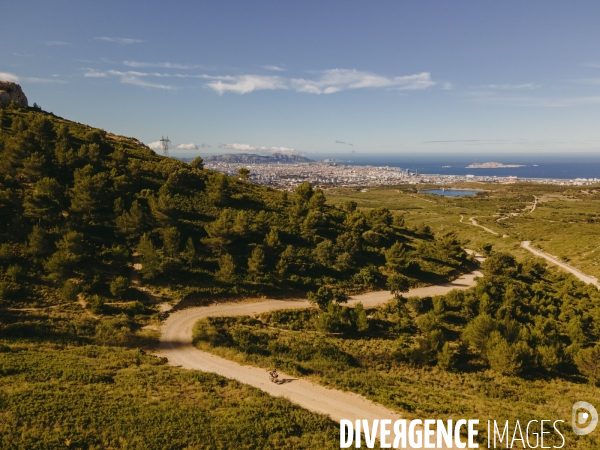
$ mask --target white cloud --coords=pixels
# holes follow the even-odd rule
[[[108,76],[107,73],[93,69],[85,69],[88,70],[84,73],[84,77],[99,78],[104,78]]]
[[[290,154],[295,153],[299,153],[294,148],[284,147],[273,147],[255,146],[247,144],[229,143],[227,144],[222,144],[218,146],[219,148],[245,152],[254,152],[270,154],[275,153],[286,153]]]
[[[100,70],[85,68],[84,77],[100,78],[115,77],[120,78],[121,83],[134,85],[142,87],[146,87],[167,90],[172,90],[176,89],[175,86],[150,82],[143,79],[144,77],[155,76],[155,77],[166,76],[163,74],[157,74],[132,71],[127,71],[125,72],[112,70],[104,71],[98,71]]]
[[[189,144],[180,144],[175,147],[176,149],[189,150],[198,150],[199,148],[196,144],[192,143],[187,143]]]
[[[150,82],[144,80],[136,76],[121,76],[121,83],[125,84],[129,84],[142,87],[147,87],[151,88],[167,90],[172,90],[176,88],[174,86]]]
[[[206,84],[206,86],[212,89],[221,95],[226,92],[232,92],[240,94],[244,94],[252,92],[256,90],[266,90],[289,89],[285,79],[281,77],[273,76],[247,75],[243,75],[239,76],[213,77],[217,79]]]
[[[488,88],[492,89],[509,90],[532,89],[536,89],[540,87],[541,86],[531,83],[526,83],[522,84],[503,84],[497,85],[499,84],[491,84],[487,86]]]
[[[193,65],[173,63],[168,62],[154,63],[141,62],[131,61],[124,61],[123,64],[128,67],[139,68],[154,68],[152,67],[171,69],[185,70],[192,69],[202,69],[206,67],[199,65]]]
[[[453,89],[453,87],[452,83],[448,82],[444,82],[442,86],[443,89],[445,90],[449,90]]]
[[[19,81],[19,77],[11,73],[5,72],[0,72],[0,81],[6,81],[18,83]]]
[[[315,74],[313,78],[292,78],[276,75],[254,75],[250,74],[236,75],[219,75],[147,72],[132,70],[123,71],[111,70],[104,71],[91,68],[84,68],[84,77],[94,78],[119,77],[122,83],[168,90],[176,88],[172,85],[151,82],[144,79],[149,77],[166,78],[192,78],[206,80],[204,86],[216,92],[220,95],[230,92],[240,94],[247,94],[255,91],[270,90],[291,90],[302,93],[323,94],[330,94],[344,90],[357,89],[419,90],[426,89],[437,84],[431,77],[429,72],[397,77],[387,77],[371,73],[345,69],[335,69]],[[131,68],[160,67],[167,69],[191,69],[195,67],[170,63],[145,63],[127,61],[123,63]],[[445,84],[443,88],[448,88],[450,84]]]
[[[108,42],[115,43],[121,45],[125,45],[141,43],[145,42],[144,40],[138,39],[127,38],[109,37],[97,37],[94,39]]]
[[[201,145],[200,143],[200,148],[206,149],[207,148],[212,148],[212,146],[208,144],[204,143],[202,143]]]
[[[29,77],[25,77],[21,78],[11,73],[4,72],[0,72],[0,81],[9,81],[13,82],[18,83],[22,81],[30,83],[43,83],[48,84],[52,83],[57,84],[63,84],[67,82],[57,78],[49,78]]]
[[[148,147],[154,150],[162,150],[162,143],[159,139],[159,141],[156,141],[146,144]]]
[[[283,67],[275,65],[264,65],[260,67],[266,70],[273,71],[281,72],[282,71],[286,71],[287,69]]]
[[[244,94],[260,90],[287,90],[291,89],[297,92],[319,94],[328,94],[351,89],[373,89],[380,88],[404,90],[416,90],[425,89],[436,84],[431,78],[429,71],[413,75],[394,77],[387,77],[367,72],[345,69],[334,69],[319,73],[321,75],[315,79],[291,78],[276,76],[247,75],[235,76],[209,77],[215,80],[210,82],[205,85],[220,94],[227,92],[232,92],[240,94]]]
[[[67,81],[55,78],[45,78],[31,77],[27,77],[23,80],[30,83],[53,84],[65,84],[66,82]]]
[[[63,41],[45,41],[44,44],[50,46],[60,46],[71,45],[71,43]]]
[[[409,90],[414,90],[425,89],[437,84],[431,80],[429,71],[413,75],[394,77],[387,77],[367,72],[345,69],[333,69],[324,72],[320,78],[315,80],[297,79],[290,80],[292,86],[296,91],[319,94],[328,94],[350,89],[381,88]]]

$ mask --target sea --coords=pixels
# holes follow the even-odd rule
[[[338,164],[353,165],[387,166],[408,169],[414,173],[418,170],[423,174],[494,176],[502,177],[513,176],[520,178],[537,179],[600,179],[600,151],[595,153],[531,154],[516,154],[506,153],[502,154],[448,153],[431,154],[389,153],[352,153],[344,154],[336,153],[326,154],[316,153],[304,155],[309,158],[320,161],[325,159],[336,160]],[[496,162],[508,165],[521,165],[524,167],[512,168],[480,169],[466,169],[467,165],[484,162]]]

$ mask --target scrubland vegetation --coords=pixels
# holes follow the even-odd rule
[[[194,330],[195,345],[230,358],[264,367],[279,366],[288,373],[310,377],[320,383],[360,393],[409,417],[424,415],[522,420],[544,417],[570,420],[570,407],[575,400],[599,401],[595,385],[600,377],[600,298],[598,292],[538,263],[518,246],[524,238],[594,274],[598,274],[596,252],[598,192],[540,186],[501,186],[472,198],[448,199],[411,193],[408,188],[361,191],[339,189],[326,193],[305,184],[288,193],[250,184],[243,169],[235,179],[204,169],[200,157],[190,164],[157,155],[134,139],[114,135],[31,108],[12,106],[0,108],[0,448],[320,448],[337,447],[337,428],[330,420],[221,377],[177,369],[146,353],[156,342],[161,313],[140,287],[170,301],[204,302],[259,295],[284,296],[306,295],[314,305],[312,309],[266,313],[256,317],[204,319]],[[403,298],[409,287],[449,280],[476,267],[465,246],[486,254],[485,276],[473,289],[428,299]],[[348,295],[371,289],[389,289],[396,298],[374,310],[343,306]],[[593,434],[568,443],[569,448],[591,448],[600,444]],[[465,222],[471,216],[501,233],[495,237]],[[535,195],[539,198],[536,210],[528,214]]]
[[[596,344],[600,335],[600,292],[540,263],[519,264],[509,255],[493,251],[483,265],[484,276],[474,288],[431,298],[405,298],[400,295],[377,309],[365,311],[360,304],[353,309],[331,303],[319,309],[280,311],[262,314],[256,317],[208,318],[196,323],[194,338],[198,347],[246,363],[267,367],[275,365],[293,375],[310,377],[322,384],[359,393],[412,417],[478,417],[484,424],[488,420],[528,421],[544,417],[565,420],[565,431],[569,425],[572,404],[582,398],[592,402],[600,400],[595,386],[600,378],[600,346]],[[568,448],[590,448],[600,442],[592,436],[580,439],[566,432]]]
[[[298,408],[285,399],[276,399],[258,390],[215,375],[172,368],[139,350],[91,345],[75,346],[53,343],[12,342],[0,345],[0,415],[0,447],[4,449],[33,449],[66,448],[89,449],[225,449],[229,448],[252,449],[273,447],[291,449],[318,448],[336,448],[338,428],[329,418]]]
[[[459,240],[474,249],[493,243],[495,249],[509,252],[523,258],[528,257],[519,247],[519,241],[529,240],[535,245],[573,265],[589,275],[600,277],[599,243],[597,237],[600,224],[600,186],[558,186],[533,183],[495,184],[461,183],[455,187],[484,190],[474,197],[445,197],[429,194],[417,194],[416,186],[401,186],[397,188],[377,188],[364,192],[354,189],[335,188],[326,191],[328,202],[339,204],[349,201],[356,201],[360,208],[368,211],[372,208],[386,207],[393,212],[402,214],[408,227],[424,222],[437,234],[453,231]],[[478,223],[498,232],[500,236],[495,236],[469,224],[469,218],[475,216]],[[536,197],[537,201],[535,210],[530,213]],[[423,189],[429,186],[418,186]]]
[[[141,351],[155,345],[160,317],[156,306],[137,288],[133,263],[142,263],[140,274],[146,289],[158,291],[168,299],[223,297],[228,295],[296,292],[323,285],[344,289],[364,289],[363,279],[351,278],[356,273],[376,274],[385,258],[377,248],[363,246],[361,233],[372,231],[385,249],[401,238],[401,219],[381,210],[353,227],[346,222],[354,211],[326,206],[323,194],[306,185],[293,194],[274,191],[203,169],[201,158],[189,164],[159,156],[133,139],[116,136],[33,109],[12,107],[0,108],[0,418],[0,447],[5,448],[265,448],[322,448],[336,442],[335,425],[328,419],[217,376],[187,372],[162,364],[160,360]],[[464,255],[460,254],[450,268],[440,262],[440,278],[463,269]],[[327,259],[318,260],[321,248],[332,250]],[[434,242],[431,235],[414,239]],[[370,224],[383,223],[375,232]]]

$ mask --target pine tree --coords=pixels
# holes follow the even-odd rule
[[[196,252],[192,237],[189,237],[186,242],[186,244],[184,250],[182,254],[183,258],[188,262],[190,269],[191,271],[193,267],[193,263],[195,260],[196,256]]]
[[[141,273],[143,278],[149,280],[155,278],[160,272],[160,265],[161,261],[160,256],[149,236],[144,233],[137,247],[137,251],[141,258],[142,262],[142,266]]]
[[[61,186],[54,178],[43,178],[36,182],[34,188],[26,197],[23,203],[24,209],[23,216],[38,220],[38,224],[42,222],[54,223],[58,217],[61,211],[60,198]]]
[[[437,358],[437,366],[443,370],[448,371],[453,371],[455,364],[455,355],[450,346],[449,343],[446,342],[438,353]]]
[[[203,240],[203,242],[214,250],[219,251],[223,251],[225,247],[231,243],[232,233],[232,224],[233,220],[232,215],[232,211],[228,209],[224,209],[217,219],[204,227],[209,237]]]
[[[322,264],[326,266],[330,266],[335,259],[334,247],[332,242],[326,238],[316,246],[314,253],[318,261]]]
[[[235,276],[236,266],[232,256],[226,253],[219,258],[219,269],[216,274],[217,278],[224,282],[233,283],[235,280]]]
[[[107,173],[100,173],[93,175],[93,167],[89,164],[82,169],[75,170],[74,181],[74,185],[70,192],[71,200],[71,210],[75,212],[85,214],[89,217],[102,206],[102,198],[104,187],[107,177]]]
[[[264,240],[264,243],[269,247],[273,248],[277,248],[281,246],[281,243],[279,239],[279,234],[276,228],[271,228],[269,232],[266,236]]]
[[[83,234],[73,231],[66,233],[57,244],[57,250],[45,264],[45,268],[49,273],[50,277],[57,279],[65,278],[75,270],[77,269],[87,252],[87,246]]]
[[[49,250],[49,244],[47,234],[40,225],[35,225],[32,231],[28,237],[28,249],[29,253],[35,257],[39,257],[43,256],[47,254]]]
[[[141,205],[136,199],[132,204],[129,212],[123,211],[121,215],[116,218],[115,223],[119,231],[130,238],[138,237],[146,227],[146,217]],[[122,209],[121,203],[117,203],[120,199],[115,200],[115,210]]]
[[[163,244],[165,252],[169,257],[173,258],[177,255],[179,251],[180,241],[180,234],[176,227],[171,227],[164,230],[163,235]]]
[[[203,159],[199,156],[198,156],[190,163],[191,167],[196,169],[203,170],[204,168],[204,164]]]
[[[407,263],[406,258],[406,252],[402,243],[396,241],[389,249],[385,251],[386,266],[391,270],[398,272],[405,268]]]
[[[407,277],[400,275],[395,274],[388,277],[387,282],[387,286],[391,293],[395,298],[401,298],[402,294],[408,292],[410,288],[410,283]]]
[[[591,384],[596,385],[600,377],[600,345],[596,345],[596,346],[581,350],[576,354],[575,360],[577,367],[582,374],[586,376]]]
[[[358,302],[354,307],[354,311],[356,331],[363,332],[369,329],[369,321],[366,312],[362,303]]]
[[[249,229],[250,222],[248,214],[245,210],[240,210],[237,214],[234,221],[233,228],[234,233],[241,237],[247,236]]]
[[[119,299],[123,299],[129,287],[129,281],[126,277],[118,276],[111,282],[109,287],[111,293],[115,298]]]
[[[257,276],[263,274],[265,269],[265,254],[263,250],[259,245],[253,249],[251,256],[248,260],[248,272],[253,275]]]
[[[213,178],[212,182],[209,186],[208,193],[210,198],[212,202],[218,205],[222,206],[226,205],[230,196],[229,187],[229,182],[228,177],[222,174],[215,174]]]
[[[243,181],[247,181],[251,174],[249,169],[245,168],[242,168],[238,169],[238,174],[239,178],[243,180]]]

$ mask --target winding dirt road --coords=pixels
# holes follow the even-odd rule
[[[268,373],[264,369],[243,365],[199,350],[192,345],[192,330],[195,323],[202,318],[214,316],[226,316],[253,315],[272,310],[296,308],[306,308],[310,306],[306,300],[266,300],[253,303],[230,303],[218,304],[206,307],[195,307],[175,312],[168,317],[162,326],[161,341],[157,351],[157,355],[167,357],[170,364],[185,368],[215,373],[256,387],[274,396],[286,397],[292,402],[312,411],[329,415],[334,421],[364,419],[389,419],[393,421],[401,418],[398,413],[356,394],[327,388],[304,379],[297,379],[281,372],[282,385],[269,382]],[[439,285],[413,289],[408,292],[406,296],[425,296],[442,295],[453,289],[467,289],[475,284],[475,277],[482,276],[481,272],[475,271],[450,283]],[[365,307],[373,307],[390,299],[392,295],[387,291],[378,291],[352,297],[348,302],[350,306],[361,301]]]
[[[590,284],[594,285],[600,290],[600,284],[597,278],[585,274],[579,270],[563,262],[558,258],[554,256],[537,249],[533,248],[530,241],[522,241],[521,246],[529,251],[535,255],[543,258],[567,271],[571,273],[586,284]]]
[[[472,217],[468,220],[470,220],[472,225],[483,229],[484,230],[489,233],[499,236],[500,234],[493,230],[482,225],[478,224],[474,217]]]

